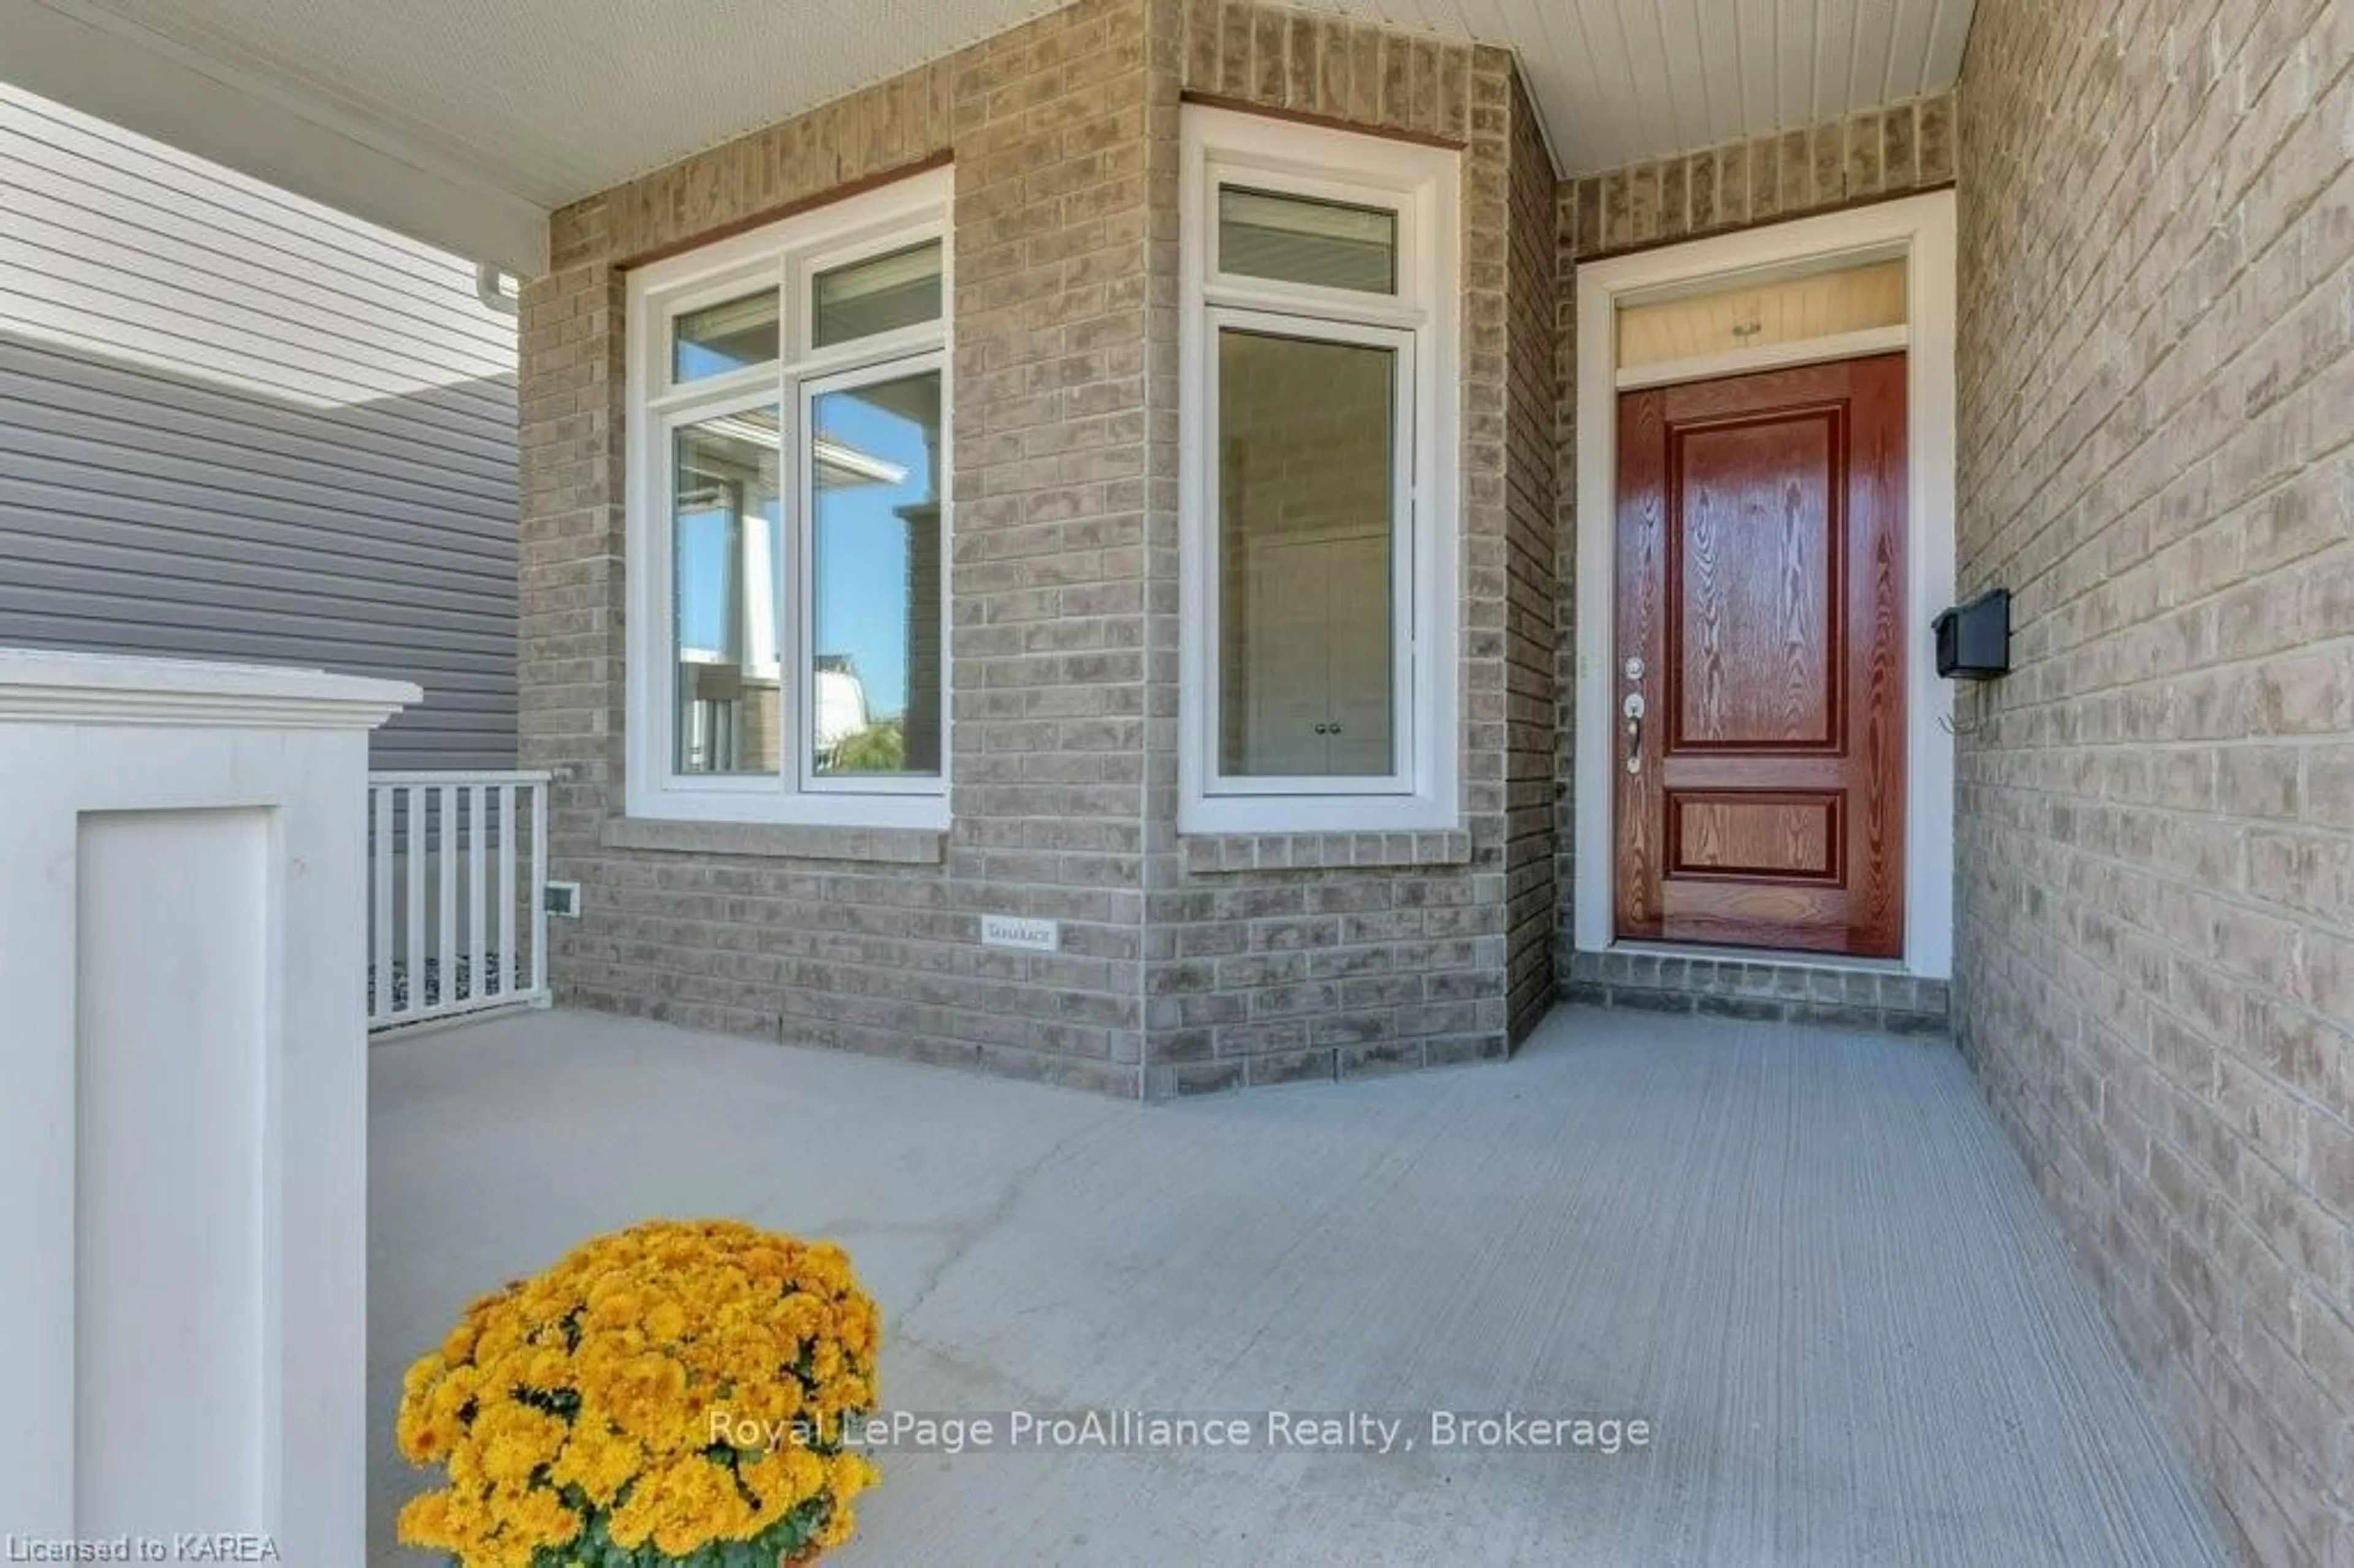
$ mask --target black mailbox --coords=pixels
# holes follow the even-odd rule
[[[1999,676],[2009,672],[2009,592],[1997,588],[1940,613],[1934,620],[1937,674],[1944,677],[1980,680]]]

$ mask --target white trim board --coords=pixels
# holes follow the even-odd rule
[[[1931,620],[1952,600],[1955,581],[1956,322],[1956,212],[1953,192],[1945,190],[1584,264],[1576,270],[1577,329],[1576,635],[1573,940],[1577,951],[1603,951],[1614,946],[1611,660],[1616,570],[1615,314],[1621,305],[1684,292],[1734,277],[1813,270],[1828,263],[1903,259],[1908,268],[1908,427],[1905,616],[1906,765],[1903,965],[1908,974],[1949,979],[1953,948],[1955,747],[1948,730],[1953,693],[1933,670]]]

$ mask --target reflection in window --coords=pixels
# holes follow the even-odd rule
[[[1391,210],[1224,185],[1218,195],[1217,267],[1222,272],[1384,294],[1397,291],[1397,217]]]
[[[942,247],[935,240],[820,272],[813,281],[813,344],[822,347],[938,319],[941,313]]]
[[[757,294],[680,314],[673,322],[673,381],[684,383],[775,360],[779,353],[779,313],[778,291],[771,287]]]
[[[941,752],[941,569],[940,488],[941,376],[935,369],[819,394],[810,402],[811,596],[812,609],[811,752],[817,775],[938,775]]]
[[[705,418],[675,430],[673,440],[672,541],[675,767],[680,773],[776,775],[779,770],[779,542],[780,523],[778,410],[769,406]]]
[[[1218,332],[1218,499],[1216,548],[1219,609],[1214,655],[1219,691],[1219,772],[1228,778],[1384,777],[1394,772],[1394,647],[1393,577],[1395,530],[1395,352],[1391,348],[1228,329]]]

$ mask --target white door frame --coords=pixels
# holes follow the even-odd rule
[[[1955,193],[1946,189],[1584,264],[1577,269],[1576,669],[1574,940],[1579,951],[1601,951],[1614,945],[1613,745],[1617,503],[1615,320],[1620,305],[1725,287],[1736,279],[1816,270],[1828,263],[1903,259],[1907,270],[1908,429],[1905,612],[1906,738],[1903,965],[1913,975],[1950,978],[1953,939],[1955,755],[1949,685],[1935,674],[1931,621],[1952,600],[1955,577],[1956,315]],[[1852,355],[1857,346],[1834,340],[1756,350],[1751,357],[1722,356],[1696,375],[1719,375]]]

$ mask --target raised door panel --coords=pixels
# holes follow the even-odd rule
[[[1841,869],[1840,798],[1838,794],[1708,793],[1676,790],[1670,799],[1669,864],[1671,874],[1689,876],[1739,875],[1836,880]]]
[[[1840,558],[1836,487],[1843,410],[1811,408],[1670,432],[1668,561],[1672,608],[1667,670],[1673,690],[1674,750],[1729,747],[1827,749],[1840,745],[1837,607]]]

